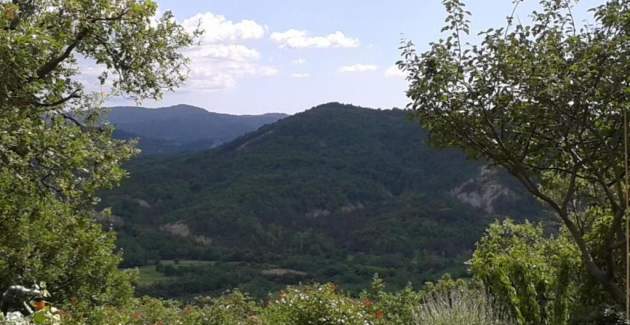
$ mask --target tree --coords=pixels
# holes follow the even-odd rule
[[[61,300],[73,297],[89,303],[110,302],[129,296],[131,291],[128,276],[116,269],[121,257],[114,253],[114,234],[101,229],[94,219],[108,214],[96,211],[97,191],[114,186],[125,174],[119,165],[136,151],[129,143],[113,140],[111,127],[99,125],[102,97],[89,93],[78,80],[79,61],[91,60],[103,67],[104,71],[99,77],[101,85],[107,86],[116,95],[126,95],[137,99],[158,98],[167,90],[177,87],[185,79],[187,60],[179,50],[192,44],[195,35],[185,32],[169,11],[156,18],[157,6],[152,0],[1,0],[0,5],[0,289],[19,282],[29,285],[34,281],[47,281],[54,298]]]
[[[612,301],[622,305],[625,300],[623,273],[625,243],[623,225],[626,210],[624,201],[623,112],[630,108],[630,48],[628,44],[630,25],[630,1],[613,0],[592,10],[594,21],[592,25],[577,28],[571,12],[571,0],[542,0],[542,11],[532,13],[532,24],[515,24],[510,16],[506,27],[480,32],[481,43],[473,45],[463,41],[469,31],[468,13],[460,0],[444,0],[448,14],[444,30],[449,33],[447,37],[431,44],[426,52],[418,55],[412,43],[403,44],[400,68],[408,73],[410,108],[418,120],[429,130],[433,144],[463,148],[472,157],[486,159],[507,170],[522,183],[531,194],[546,203],[558,221],[564,225],[579,250],[583,264],[589,275],[608,295]]]

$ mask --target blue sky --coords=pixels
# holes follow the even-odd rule
[[[207,29],[198,47],[185,51],[192,59],[190,80],[181,88],[173,93],[168,93],[161,102],[145,101],[142,106],[158,107],[183,103],[202,107],[211,111],[238,114],[255,114],[267,112],[295,113],[324,102],[337,101],[375,108],[403,107],[406,103],[404,94],[407,84],[403,77],[392,68],[399,55],[398,47],[401,37],[412,40],[420,51],[439,37],[445,13],[440,0],[321,0],[317,1],[261,0],[158,0],[161,11],[171,10],[178,21],[189,27],[199,22]],[[505,25],[505,17],[512,11],[512,0],[467,0],[467,7],[472,13],[472,31]],[[586,9],[603,1],[586,0],[580,2],[575,11],[580,20],[587,19]],[[518,16],[525,21],[529,12],[537,7],[537,1],[529,0],[519,6]],[[111,99],[109,104],[115,105],[131,103],[123,99]]]

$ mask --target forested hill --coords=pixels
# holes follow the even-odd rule
[[[162,108],[124,107],[112,107],[104,119],[112,123],[116,128],[115,137],[125,139],[138,138],[140,147],[144,154],[186,152],[204,150],[223,144],[249,132],[253,131],[263,125],[272,123],[288,115],[278,113],[272,113],[260,115],[235,115],[214,113],[198,107],[187,105],[178,105]]]
[[[265,290],[287,281],[283,276],[262,276],[267,269],[291,269],[299,280],[335,281],[347,287],[366,287],[374,273],[379,273],[394,285],[403,285],[410,281],[419,284],[449,271],[461,274],[475,242],[495,215],[534,216],[537,210],[532,202],[523,200],[517,189],[502,173],[482,172],[482,163],[467,160],[460,151],[433,149],[426,144],[426,135],[418,124],[409,120],[404,110],[376,110],[335,103],[329,103],[283,119],[207,152],[182,155],[168,159],[151,157],[137,160],[128,165],[131,176],[120,189],[104,194],[105,203],[112,206],[128,266],[152,263],[157,260],[191,259],[233,264],[220,275],[220,281],[195,278],[188,289],[182,284],[157,286],[154,292],[169,295],[192,293],[186,290],[209,291],[241,286],[250,291]],[[221,264],[215,264],[212,272],[219,272]]]

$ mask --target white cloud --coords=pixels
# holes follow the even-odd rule
[[[200,39],[201,43],[214,43],[255,39],[261,39],[265,33],[265,28],[261,25],[251,20],[243,20],[239,22],[233,22],[220,15],[216,15],[210,12],[205,12],[196,15],[184,20],[182,24],[187,31],[191,32],[198,28],[204,32]]]
[[[402,71],[395,65],[394,65],[386,69],[384,73],[385,77],[390,78],[395,78],[404,79],[407,77],[406,73]]]
[[[258,60],[260,58],[260,54],[257,50],[249,48],[243,45],[235,44],[209,44],[191,48],[186,51],[186,55],[193,60],[197,58],[208,58],[216,60],[228,60],[241,62]]]
[[[300,79],[309,78],[310,76],[310,74],[308,73],[294,73],[290,75],[292,76],[290,77]]]
[[[261,76],[265,76],[269,77],[270,76],[274,76],[278,75],[279,71],[278,69],[273,67],[264,66],[262,67],[258,67],[256,74]]]
[[[299,30],[291,29],[284,32],[275,32],[270,35],[271,40],[280,45],[280,47],[297,48],[353,48],[357,47],[361,44],[358,39],[345,36],[342,32],[338,31],[334,33],[324,36],[310,36],[305,30]]]
[[[299,65],[306,63],[306,60],[302,58],[297,58],[299,59],[292,60],[293,65],[294,64]]]
[[[338,71],[341,72],[346,73],[361,72],[365,72],[374,71],[378,69],[379,68],[375,65],[361,64],[353,64],[355,65],[344,66],[340,67]]]
[[[191,59],[190,70],[190,75],[184,87],[190,90],[215,90],[229,88],[236,86],[239,79],[250,77],[268,77],[278,74],[278,70],[274,67],[263,65],[259,63],[261,56],[260,52],[241,43],[248,40],[262,39],[265,34],[265,26],[251,20],[243,20],[236,22],[228,20],[223,16],[217,15],[210,12],[198,14],[183,21],[182,24],[187,31],[191,32],[198,27],[204,31],[199,40],[199,44],[185,50],[184,54]]]
[[[234,75],[227,73],[196,73],[194,77],[195,78],[191,77],[186,81],[184,89],[189,90],[216,90],[234,87],[236,84],[236,79]]]
[[[266,33],[266,27],[252,20],[230,21],[223,16],[205,11],[180,22],[187,32],[191,32],[199,28],[205,31],[198,40],[197,44],[181,51],[183,54],[191,60],[190,65],[189,77],[178,91],[217,90],[235,87],[240,79],[259,77],[270,77],[278,74],[278,70],[274,67],[260,63],[262,54],[257,50],[242,43],[246,41],[262,39]],[[81,73],[78,79],[85,84],[88,89],[96,91],[102,88],[98,82],[98,76],[104,69],[93,62],[79,62]]]
[[[211,55],[203,57],[192,58],[191,69],[189,77],[184,88],[189,88],[203,90],[216,90],[234,87],[239,79],[250,77],[268,77],[277,75],[278,71],[276,68],[259,64],[256,60],[237,60],[233,58],[218,57]]]

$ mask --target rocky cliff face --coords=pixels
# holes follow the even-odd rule
[[[518,200],[518,195],[513,191],[499,182],[499,170],[488,166],[482,166],[478,176],[470,179],[450,191],[452,195],[462,202],[471,206],[481,209],[490,215],[496,214],[499,202],[514,201]]]

